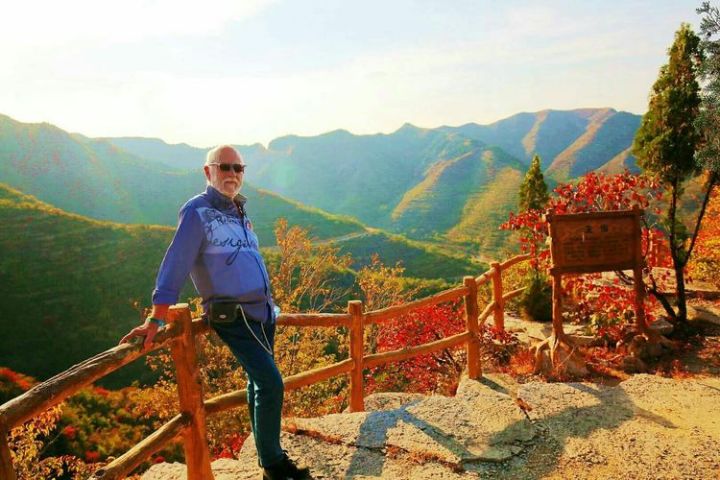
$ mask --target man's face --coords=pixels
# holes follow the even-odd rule
[[[220,151],[219,157],[215,160],[218,164],[214,163],[210,164],[204,166],[204,171],[210,185],[228,197],[232,198],[241,190],[244,174],[241,172],[237,172],[232,168],[232,164],[244,165],[242,157],[233,148],[226,148]],[[227,164],[231,167],[228,171],[223,171],[219,164]]]

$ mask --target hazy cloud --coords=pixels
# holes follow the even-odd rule
[[[175,35],[211,35],[220,33],[226,25],[252,17],[273,1],[271,0],[209,0],[202,2],[194,0],[128,0],[110,2],[99,0],[22,0],[5,6],[0,17],[0,39],[6,46],[27,46],[79,44],[86,42],[119,43]]]

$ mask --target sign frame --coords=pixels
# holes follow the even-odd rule
[[[636,323],[639,331],[646,332],[648,327],[644,308],[645,288],[642,276],[644,264],[642,252],[642,243],[641,228],[644,211],[636,207],[631,210],[623,210],[567,214],[558,214],[548,211],[544,217],[548,224],[548,229],[552,264],[549,271],[552,277],[552,312],[553,336],[562,338],[566,337],[562,324],[562,289],[561,278],[563,274],[596,273],[606,271],[633,270],[634,286],[634,307],[636,314]],[[630,243],[629,248],[623,252],[624,257],[614,260],[594,260],[585,264],[581,263],[566,262],[561,250],[562,246],[559,241],[565,224],[575,227],[583,222],[595,225],[605,222],[607,232],[611,231],[609,224],[617,226],[624,222],[624,227],[629,227]],[[570,257],[578,257],[585,253],[587,257],[594,258],[598,250],[598,238],[591,238],[588,243],[592,243],[585,252],[576,250],[571,253]],[[603,251],[602,244],[599,249]],[[605,249],[606,253],[611,249]]]
[[[556,214],[548,212],[545,216],[548,225],[550,240],[552,264],[550,271],[551,275],[569,273],[594,273],[607,271],[632,270],[643,266],[641,239],[642,209],[566,214]],[[558,240],[578,231],[580,227],[584,227],[580,235],[584,243],[586,231],[588,235],[587,245],[569,252],[564,250],[568,243],[562,243]],[[623,251],[616,251],[616,258],[612,258],[613,251],[609,247],[616,247],[622,238],[627,242]]]

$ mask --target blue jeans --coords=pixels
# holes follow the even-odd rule
[[[231,324],[213,325],[220,338],[226,343],[246,372],[248,378],[247,391],[247,399],[251,425],[260,463],[264,467],[270,466],[282,460],[284,453],[280,445],[280,429],[284,390],[282,378],[273,358],[258,342],[241,318]],[[259,322],[248,320],[248,324],[258,339],[265,343],[265,336],[269,342],[271,352],[274,346],[275,323],[264,326],[264,336]]]

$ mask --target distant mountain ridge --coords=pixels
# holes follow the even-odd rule
[[[630,148],[635,134],[640,124],[641,116],[608,108],[586,108],[567,111],[548,110],[532,113],[521,113],[488,125],[468,124],[458,127],[441,127],[443,131],[455,132],[491,145],[496,145],[528,165],[535,152],[541,157],[546,174],[558,181],[566,181],[580,176],[589,171],[601,168],[622,152]],[[636,168],[633,161],[626,165],[631,168]]]
[[[175,168],[137,156],[106,140],[91,139],[77,134],[70,134],[50,124],[25,124],[0,115],[0,181],[62,209],[96,219],[123,223],[176,225],[178,209],[191,197],[205,190],[206,182],[200,168],[202,161],[192,171]],[[279,217],[286,218],[290,224],[301,224],[318,238],[330,238],[364,230],[363,226],[356,220],[326,213],[245,183],[242,193],[249,198],[249,210],[262,244],[274,244],[273,226]],[[173,152],[182,152],[189,157],[192,146],[171,146]],[[159,145],[159,140],[143,140],[152,149]]]

